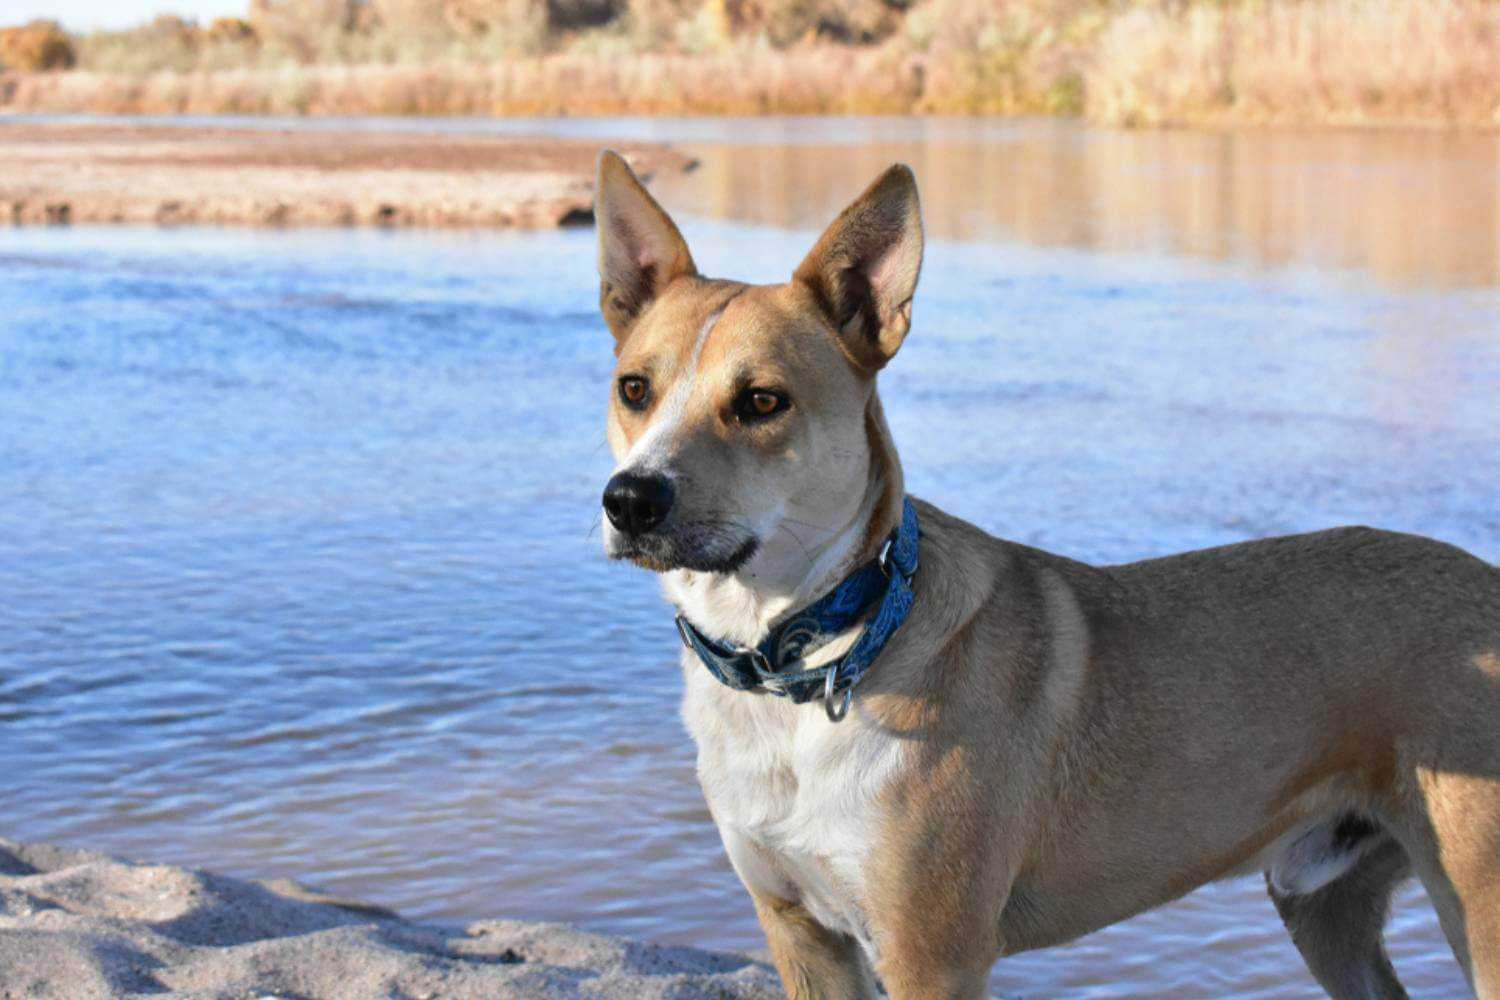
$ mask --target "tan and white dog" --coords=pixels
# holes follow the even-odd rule
[[[823,705],[724,687],[690,653],[684,656],[686,722],[698,746],[698,777],[729,857],[752,897],[784,984],[794,997],[872,997],[878,979],[893,998],[981,996],[997,957],[1065,942],[1230,875],[1263,870],[1277,908],[1317,981],[1334,997],[1401,997],[1381,936],[1393,887],[1414,873],[1425,885],[1453,949],[1479,995],[1500,998],[1500,570],[1449,545],[1358,527],[1242,544],[1121,566],[1094,567],[999,539],[920,501],[921,538],[913,611],[861,682],[846,720],[832,723]],[[876,376],[907,336],[923,243],[916,186],[909,169],[893,166],[837,218],[785,285],[756,286],[701,277],[676,226],[615,154],[600,158],[597,205],[602,311],[617,345],[607,433],[619,466],[605,493],[607,553],[660,572],[667,596],[702,633],[749,646],[871,558],[901,517],[903,474],[876,393]],[[812,656],[837,657],[860,630]]]

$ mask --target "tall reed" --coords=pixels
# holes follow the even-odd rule
[[[1087,114],[1105,122],[1145,125],[1226,122],[1309,124],[1420,123],[1455,126],[1500,127],[1500,4],[1490,0],[1268,0],[1262,3],[1204,4],[1134,9],[1111,21],[1100,37],[1083,79]]]

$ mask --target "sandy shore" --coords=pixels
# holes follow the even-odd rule
[[[467,226],[545,228],[591,222],[592,177],[599,144],[548,139],[327,130],[273,131],[119,125],[41,125],[0,119],[0,223],[182,223],[291,225]],[[689,169],[690,158],[661,145],[627,144],[621,149],[641,172]]]
[[[128,863],[96,853],[42,845],[24,845],[0,838],[0,1000],[117,998],[143,994],[199,1000],[257,998],[544,998],[770,998],[782,996],[771,969],[744,956],[639,943],[580,931],[561,925],[489,919],[460,929],[416,924],[380,907],[334,899],[287,881],[255,882],[175,867]]]

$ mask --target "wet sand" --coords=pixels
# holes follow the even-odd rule
[[[128,863],[96,853],[43,845],[25,845],[0,838],[0,1000],[25,997],[85,1000],[141,994],[196,998],[288,997],[315,998],[394,996],[414,998],[658,998],[696,996],[758,1000],[782,995],[770,968],[745,956],[647,944],[578,931],[565,925],[488,919],[460,929],[416,924],[380,907],[331,898],[288,881],[253,882],[177,867]]]
[[[599,147],[596,143],[540,138],[451,135],[439,136],[345,130],[260,131],[121,125],[46,125],[0,121],[0,220],[18,224],[115,223],[553,228],[592,221],[592,172]],[[661,145],[624,144],[622,150],[641,173],[689,170],[692,159]]]

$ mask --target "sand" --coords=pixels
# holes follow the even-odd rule
[[[371,132],[357,129],[263,130],[104,124],[50,125],[0,119],[0,223],[27,224],[100,223],[427,226],[546,228],[592,222],[592,175],[599,143],[514,137]],[[666,146],[630,143],[620,149],[639,171],[686,170],[694,161]]]
[[[81,999],[144,996],[199,1000],[259,998],[552,998],[771,998],[783,995],[770,968],[745,956],[647,944],[580,931],[564,925],[488,919],[460,929],[414,923],[380,907],[334,899],[288,881],[248,881],[185,868],[131,863],[86,851],[0,840],[0,1000],[35,998]]]

